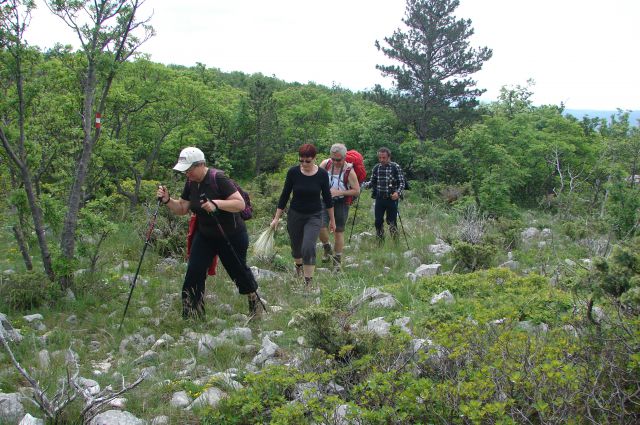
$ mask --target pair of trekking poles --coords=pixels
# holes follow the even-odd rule
[[[358,210],[359,202],[361,196],[357,196],[356,204],[353,218],[349,237],[348,242],[349,243],[350,243],[357,215]],[[400,213],[399,208],[397,210],[397,214],[400,222],[406,245],[408,250],[410,249],[409,246],[408,241],[405,230],[403,225],[402,220]]]
[[[151,236],[156,224],[158,214],[162,199],[158,198],[156,208],[150,220],[149,227],[138,265],[132,283],[121,321],[117,330],[120,331],[129,306],[139,273],[143,259],[147,249],[150,244]],[[217,217],[214,213],[210,213],[213,217],[219,230],[236,259],[241,266],[243,264],[223,229]],[[255,293],[258,300],[265,311],[267,311],[264,303],[256,290]],[[210,201],[203,193],[200,196],[201,201]],[[216,208],[218,208],[215,202],[211,201]]]

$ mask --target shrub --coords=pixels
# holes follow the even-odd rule
[[[251,374],[246,376],[245,381],[246,388],[231,393],[228,398],[223,398],[215,410],[205,412],[205,416],[202,422],[204,424],[241,424],[270,423],[272,412],[276,409],[287,405],[291,399],[287,396],[292,393],[295,385],[305,380],[301,374],[297,373],[286,367],[278,366],[264,369],[261,374]],[[313,378],[317,380],[318,376]]]
[[[494,223],[495,228],[501,237],[501,240],[503,248],[510,250],[517,248],[521,240],[520,232],[524,226],[522,221],[518,219],[512,219],[503,217],[499,217]]]
[[[340,315],[335,311],[328,308],[313,306],[299,311],[295,314],[298,318],[296,325],[304,334],[307,344],[316,349],[320,349],[333,356],[338,357],[343,346],[355,344],[355,336],[349,332],[346,323],[340,323],[339,320]]]
[[[589,234],[588,230],[585,226],[580,223],[575,222],[571,221],[568,221],[562,224],[562,233],[574,241],[585,238]]]
[[[463,213],[459,220],[457,232],[459,239],[465,242],[473,244],[477,244],[481,243],[485,233],[488,221],[486,216],[479,211],[475,205],[469,205]]]
[[[631,237],[637,233],[638,225],[640,221],[640,191],[635,188],[630,188],[622,184],[617,184],[612,187],[608,201],[608,212],[609,220],[618,237],[623,238]]]
[[[637,237],[630,241],[614,247],[611,255],[608,259],[600,258],[595,261],[592,275],[587,277],[587,279],[594,279],[598,287],[593,289],[601,290],[608,295],[623,300],[636,310],[640,308],[640,304],[633,301],[637,299],[637,293],[640,289],[640,237]]]
[[[439,195],[446,203],[451,204],[455,203],[468,193],[468,188],[463,186],[446,186],[440,189]]]
[[[47,276],[43,272],[27,271],[26,272],[13,274],[3,279],[0,283],[0,301],[7,307],[13,310],[22,311],[33,309],[44,305],[48,305],[59,296],[59,291],[56,285],[48,280]]]
[[[495,246],[488,244],[474,244],[462,241],[456,241],[453,245],[452,255],[454,260],[466,270],[471,271],[490,267],[497,252],[497,250]]]

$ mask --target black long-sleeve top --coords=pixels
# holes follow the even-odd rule
[[[278,208],[284,209],[293,191],[293,196],[291,200],[290,208],[300,213],[307,214],[318,212],[322,210],[320,195],[327,209],[333,207],[333,203],[330,191],[329,178],[327,171],[319,167],[317,172],[311,176],[304,175],[299,166],[293,166],[288,171],[286,176],[285,183],[278,204]]]

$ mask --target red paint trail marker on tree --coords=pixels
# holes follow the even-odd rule
[[[95,128],[98,129],[101,127],[101,113],[96,113],[95,124]]]

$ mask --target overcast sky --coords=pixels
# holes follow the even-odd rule
[[[141,51],[150,54],[153,61],[191,66],[198,62],[227,71],[258,72],[287,81],[314,82],[330,86],[334,84],[353,90],[364,90],[379,84],[389,87],[392,80],[383,78],[374,65],[389,62],[374,46],[376,39],[381,41],[402,25],[405,7],[404,0],[208,0],[147,0],[143,10],[145,16],[153,13],[151,21],[158,35],[142,46]],[[473,46],[485,46],[493,49],[493,56],[474,77],[480,88],[488,89],[483,99],[494,100],[503,85],[524,85],[529,78],[535,79],[534,102],[538,104],[564,104],[568,109],[640,109],[640,56],[637,52],[640,39],[640,0],[461,0],[455,16],[471,20],[475,33],[471,41]],[[26,38],[30,43],[45,48],[51,47],[56,41],[77,46],[74,35],[38,0],[39,10],[34,16]]]

